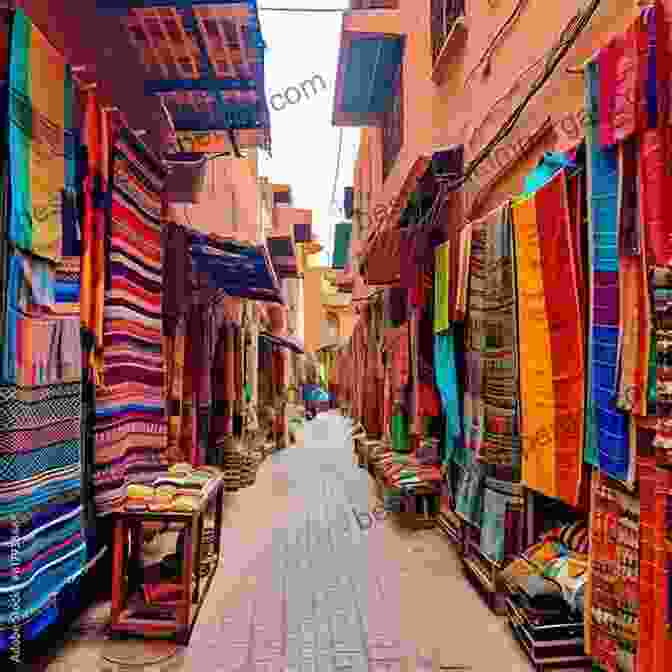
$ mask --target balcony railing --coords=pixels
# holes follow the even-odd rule
[[[350,10],[365,10],[388,9],[398,9],[399,4],[399,0],[351,0],[350,5]]]
[[[391,109],[383,116],[382,133],[383,167],[383,180],[387,179],[401,150],[403,143],[404,128],[403,105],[403,85],[402,81],[403,65],[402,63],[399,68],[397,76],[393,85],[393,99]]]
[[[431,9],[432,11],[431,22],[432,58],[435,66],[448,37],[457,21],[464,17],[465,11],[465,0],[431,0]]]

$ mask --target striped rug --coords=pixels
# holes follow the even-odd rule
[[[125,502],[127,484],[150,483],[164,470],[167,444],[167,427],[164,411],[163,391],[165,377],[162,339],[162,285],[161,208],[160,194],[166,174],[162,166],[131,132],[121,130],[113,151],[113,187],[108,239],[109,276],[105,299],[104,328],[104,387],[97,389],[96,410],[95,500],[99,512],[105,512]]]
[[[51,621],[42,617],[53,597],[59,595],[67,584],[82,573],[86,559],[86,546],[82,524],[80,439],[81,383],[73,382],[31,387],[0,385],[0,481],[2,485],[0,497],[0,651],[3,647],[2,630],[7,631],[12,617],[21,629],[23,640],[35,637]]]

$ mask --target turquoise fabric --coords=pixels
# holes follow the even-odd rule
[[[461,437],[461,427],[458,384],[457,377],[455,351],[454,332],[452,328],[445,332],[435,335],[434,346],[435,379],[440,395],[444,415],[446,419],[445,448],[444,463],[449,463],[454,456],[456,443]]]
[[[559,171],[566,167],[571,167],[574,165],[564,152],[546,152],[543,157],[539,165],[530,173],[525,177],[523,195],[527,196],[532,194],[549,182],[556,174]]]
[[[332,266],[337,269],[345,268],[349,259],[350,245],[352,230],[352,222],[341,222],[336,224],[334,239],[334,248]]]

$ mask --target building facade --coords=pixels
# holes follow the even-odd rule
[[[452,146],[462,146],[466,166],[487,146],[542,71],[551,46],[585,3],[581,0],[559,3],[499,2],[477,0],[351,0],[351,11],[344,13],[334,106],[334,125],[362,128],[354,180],[353,271],[357,273],[372,231],[394,225],[435,151]],[[536,165],[544,152],[565,149],[576,143],[582,135],[584,96],[583,78],[577,68],[613,35],[625,29],[641,3],[629,0],[618,3],[601,3],[588,25],[541,90],[534,96],[508,136],[489,155],[463,189],[465,215],[470,219],[486,212],[506,198],[521,191],[523,177]],[[365,289],[356,282],[355,295],[365,295]]]

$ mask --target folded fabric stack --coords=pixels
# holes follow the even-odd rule
[[[157,478],[151,486],[132,484],[127,487],[126,511],[142,511],[148,509],[152,511],[167,511],[190,512],[198,509],[204,497],[208,495],[211,487],[215,485],[215,478],[220,472],[215,468],[205,466],[194,470],[189,464],[176,464],[170,468],[167,475]]]
[[[402,488],[407,488],[438,483],[441,479],[440,468],[435,464],[422,464],[415,455],[392,452],[384,452],[377,458],[377,466],[386,484],[391,487]]]
[[[147,509],[154,498],[154,488],[150,486],[145,486],[136,484],[132,484],[127,487],[126,510],[137,510],[141,511]]]

